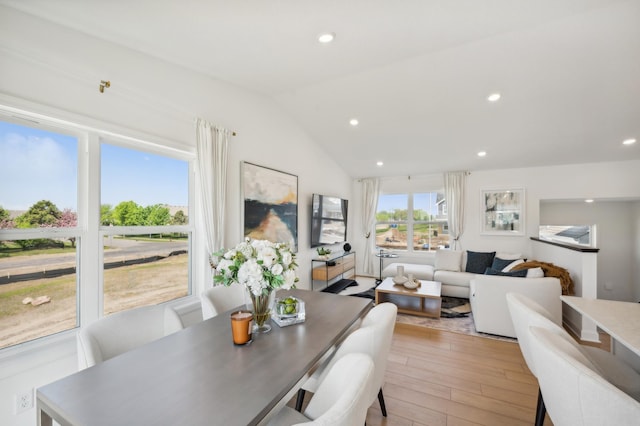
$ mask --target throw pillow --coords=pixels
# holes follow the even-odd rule
[[[516,261],[509,259],[498,258],[500,257],[496,256],[493,261],[491,268],[494,269],[506,272],[509,270],[505,269],[512,263]]]
[[[434,266],[436,270],[444,270],[456,272],[460,272],[461,270],[462,251],[442,250],[437,250],[436,252]]]
[[[467,251],[467,262],[465,271],[470,273],[483,274],[487,267],[491,267],[495,256],[495,252],[479,252]]]
[[[503,272],[499,270],[488,267],[487,267],[484,273],[486,275],[506,276],[515,277],[527,277],[527,271],[526,269],[517,271],[509,272]]]
[[[525,262],[525,259],[509,260],[496,257],[491,266],[491,268],[503,271],[504,272],[508,272],[512,270],[515,266],[521,264]]]

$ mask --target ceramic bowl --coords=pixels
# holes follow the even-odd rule
[[[396,276],[392,278],[392,279],[395,284],[403,284],[407,281],[407,277],[401,276]]]
[[[403,284],[405,288],[410,289],[415,289],[419,287],[420,286],[420,282],[419,281],[414,279],[415,280],[411,281],[408,280]]]

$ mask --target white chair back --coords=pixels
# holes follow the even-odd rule
[[[373,327],[374,331],[374,351],[371,355],[375,365],[375,371],[374,386],[372,389],[372,401],[378,395],[378,391],[382,388],[392,341],[397,314],[397,306],[391,303],[381,303],[372,308],[362,321],[362,328]]]
[[[617,387],[640,402],[640,374],[618,357],[608,351],[595,347],[581,345],[563,328],[555,323],[547,310],[533,300],[521,294],[509,293],[506,297],[522,353],[531,372],[537,377],[537,367],[532,357],[530,337],[528,327],[535,326],[544,328],[558,335],[580,352],[591,362],[597,372]]]
[[[83,369],[104,361],[181,329],[183,324],[172,312],[172,310],[162,305],[156,305],[137,308],[112,314],[102,318],[79,330],[77,337],[78,355],[78,368]]]
[[[397,306],[391,303],[381,303],[370,310],[361,322],[361,327],[352,332],[340,345],[329,361],[318,369],[303,385],[301,390],[298,394],[297,407],[301,408],[305,391],[310,391],[315,393],[317,388],[337,361],[348,353],[364,353],[371,357],[374,362],[375,370],[374,385],[371,389],[369,396],[370,405],[378,396],[384,416],[386,416],[386,410],[381,390],[383,384],[397,313]]]
[[[314,420],[311,422],[299,423],[300,425],[317,426],[346,426],[361,425],[365,423],[367,411],[371,403],[368,397],[374,384],[375,369],[373,361],[369,356],[361,353],[353,353],[341,357],[331,368],[328,374],[320,384],[304,412],[305,416]]]
[[[529,327],[533,325],[546,328],[558,334],[567,334],[559,325],[554,322],[553,317],[546,309],[536,302],[523,294],[510,292],[506,294],[507,303],[520,348],[526,363],[533,375],[537,377],[536,366],[535,368],[529,335]]]
[[[201,293],[202,312],[204,320],[214,317],[223,312],[238,306],[245,304],[246,291],[244,286],[240,284],[235,283],[229,286],[217,285]]]
[[[544,328],[534,326],[529,329],[534,363],[538,366],[538,379],[548,412],[555,426],[614,426],[637,425],[640,418],[640,404],[603,378],[584,355],[564,338]]]
[[[165,327],[168,329],[172,327],[176,329],[184,329],[202,321],[202,310],[199,304],[196,309],[190,301],[181,305],[179,304],[166,305],[165,312]]]

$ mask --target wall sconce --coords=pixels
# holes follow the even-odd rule
[[[106,88],[110,88],[110,81],[107,81],[101,80],[99,88],[100,93],[104,93],[104,89]]]

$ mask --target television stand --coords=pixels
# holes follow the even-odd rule
[[[314,282],[319,281],[323,282],[325,291],[338,278],[336,283],[349,278],[352,282],[355,277],[356,254],[353,250],[336,255],[332,255],[326,259],[315,258],[311,260],[312,290]]]

